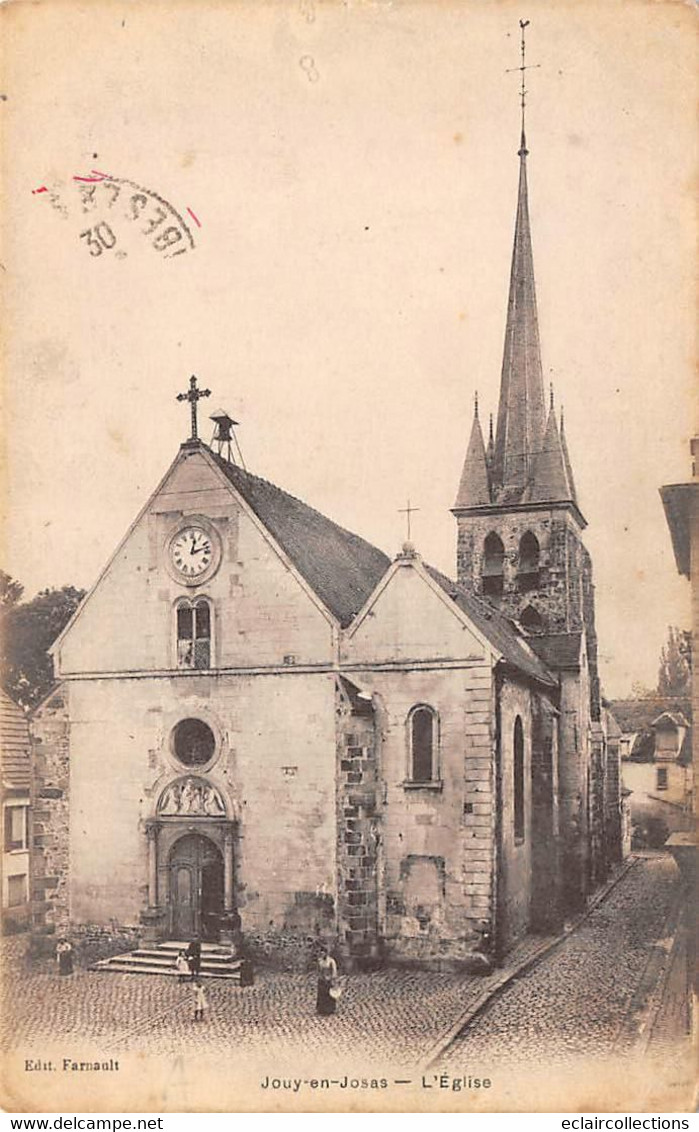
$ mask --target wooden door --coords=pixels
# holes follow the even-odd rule
[[[170,858],[170,931],[173,939],[186,940],[199,936],[207,940],[217,940],[220,918],[224,909],[223,878],[223,861],[220,851],[209,838],[196,834],[188,834],[178,840],[173,848]]]
[[[197,933],[197,880],[193,864],[179,861],[173,864],[171,871],[171,888],[172,934],[177,939],[190,939]]]

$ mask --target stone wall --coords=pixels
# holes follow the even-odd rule
[[[323,673],[299,673],[292,671],[260,677],[240,675],[189,678],[82,681],[71,683],[73,780],[72,893],[74,919],[86,922],[135,924],[147,902],[148,852],[145,824],[154,816],[158,798],[168,782],[187,772],[175,759],[171,744],[172,729],[180,718],[201,718],[213,729],[217,742],[213,764],[201,773],[232,806],[237,822],[234,855],[235,894],[244,933],[284,929],[314,931],[315,913],[307,907],[306,894],[320,891],[334,897],[335,861],[334,782],[334,675]],[[167,904],[168,860],[159,860],[159,904]]]
[[[347,680],[339,677],[336,690],[337,752],[337,921],[339,953],[349,965],[365,966],[375,962],[381,957],[381,942],[379,932],[380,847],[382,834],[377,769],[377,742],[374,712],[370,699],[360,697],[356,688]]]
[[[497,958],[502,958],[517,940],[528,931],[530,921],[532,886],[532,694],[529,688],[513,680],[506,679],[501,682],[499,701],[498,785],[499,823],[499,848],[497,862],[497,911],[495,947]],[[520,838],[516,837],[515,820],[515,799],[514,742],[515,724],[518,716],[522,724],[524,744],[524,835]]]
[[[458,581],[466,588],[485,597],[510,617],[518,620],[525,609],[531,608],[541,617],[543,632],[553,633],[585,631],[590,677],[590,712],[593,720],[600,719],[600,706],[592,565],[591,557],[582,541],[580,527],[569,511],[563,508],[532,510],[524,508],[506,512],[493,511],[490,515],[458,515],[457,568]],[[484,595],[483,572],[485,539],[491,531],[502,539],[505,551],[502,595]],[[521,538],[529,530],[535,535],[540,545],[540,565],[538,576],[523,578],[519,575],[519,546]]]
[[[70,755],[69,688],[62,684],[39,706],[30,722],[33,765],[31,796],[33,820],[33,841],[31,893],[33,929],[38,932],[59,932],[67,928],[70,918],[70,857],[69,853],[71,768]]]

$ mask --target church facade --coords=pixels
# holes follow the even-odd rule
[[[527,931],[552,931],[583,901],[620,853],[618,758],[606,742],[599,697],[592,575],[563,429],[552,407],[545,413],[527,203],[526,146],[522,138],[517,219],[497,431],[486,448],[476,412],[455,507],[458,541],[456,581],[429,566],[408,542],[392,562],[384,553],[198,440],[195,428],[53,649],[57,686],[33,715],[35,836],[34,920],[37,931],[92,925],[131,927],[151,941],[195,937],[241,944],[252,953],[302,956],[310,938],[322,937],[351,965],[384,960],[487,968]]]

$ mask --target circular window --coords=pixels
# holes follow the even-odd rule
[[[201,766],[209,762],[213,757],[216,745],[215,737],[211,728],[200,719],[188,718],[180,722],[174,727],[173,740],[174,753],[180,762],[187,766]]]

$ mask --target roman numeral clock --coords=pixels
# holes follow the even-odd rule
[[[218,568],[221,553],[220,542],[216,533],[209,523],[198,518],[194,521],[188,520],[184,525],[180,525],[170,538],[167,547],[167,565],[172,577],[177,581],[186,585],[198,585],[208,580]]]

